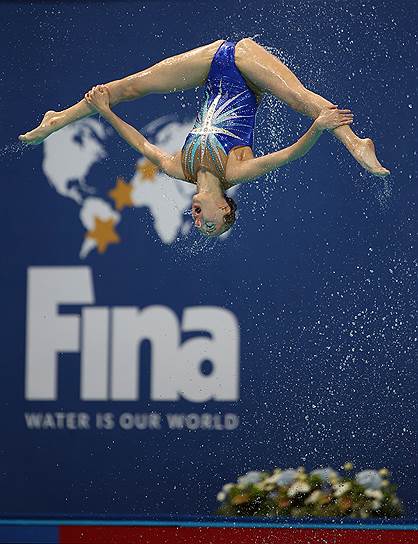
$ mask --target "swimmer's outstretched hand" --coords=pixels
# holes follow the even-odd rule
[[[338,106],[334,105],[323,108],[319,115],[314,122],[320,130],[331,130],[343,125],[350,125],[353,121],[353,115],[349,109],[338,109]]]
[[[110,110],[109,96],[109,92],[107,88],[103,85],[94,86],[89,92],[85,93],[84,97],[88,104],[92,106],[100,113],[104,113]]]

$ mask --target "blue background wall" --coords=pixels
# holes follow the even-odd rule
[[[349,2],[184,2],[2,3],[0,106],[3,146],[1,151],[2,183],[1,207],[3,262],[1,269],[2,307],[0,386],[2,439],[0,446],[0,515],[201,515],[213,512],[221,485],[250,469],[296,466],[340,465],[348,459],[358,468],[389,466],[411,518],[417,500],[415,440],[414,367],[412,354],[414,301],[413,240],[416,229],[412,208],[416,177],[416,8],[413,1]],[[93,251],[82,263],[78,256],[84,233],[75,204],[54,192],[42,170],[43,146],[23,150],[16,135],[33,127],[47,109],[63,109],[78,100],[92,85],[126,76],[169,56],[221,38],[238,39],[249,35],[275,51],[307,87],[355,112],[354,130],[361,136],[374,138],[382,163],[393,171],[388,183],[363,172],[341,145],[327,134],[305,158],[242,188],[236,196],[241,215],[229,238],[203,246],[194,232],[167,246],[156,235],[148,210],[126,210],[118,230],[124,242],[99,255]],[[79,355],[66,355],[60,365],[59,402],[28,402],[24,398],[26,284],[27,266],[90,266],[94,274],[97,304],[139,306],[164,304],[180,315],[184,307],[213,304],[234,311],[241,329],[240,400],[235,403],[155,403],[145,398],[133,403],[87,403],[79,400]],[[241,415],[240,427],[232,432],[201,431],[130,432],[122,431],[29,431],[24,422],[24,411],[128,411],[233,412]],[[256,154],[262,154],[291,144],[310,124],[276,99],[265,99],[257,117]],[[190,91],[179,94],[151,96],[118,106],[117,112],[138,128],[173,111],[180,121],[193,117],[201,93]],[[132,176],[137,155],[114,135],[105,143],[110,158],[91,170],[89,182]],[[150,349],[142,348],[146,369]]]

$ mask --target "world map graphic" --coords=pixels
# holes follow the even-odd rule
[[[120,176],[116,177],[114,187],[103,196],[89,180],[89,175],[94,165],[107,158],[108,154],[105,145],[106,139],[115,132],[97,119],[88,118],[72,124],[50,135],[43,143],[43,154],[42,169],[50,185],[61,195],[74,201],[79,207],[79,219],[86,231],[84,239],[80,241],[80,258],[84,259],[94,250],[100,253],[107,252],[109,245],[122,242],[116,228],[122,220],[124,209],[147,207],[152,218],[154,228],[162,243],[170,245],[180,236],[186,236],[192,227],[191,217],[184,214],[191,206],[191,199],[196,190],[195,186],[184,181],[172,179],[160,170],[145,157],[140,156],[134,168],[134,175],[127,181]],[[180,149],[194,123],[167,120],[167,116],[156,120],[146,126],[153,134],[153,143],[168,152],[172,153]],[[233,187],[228,194],[232,195],[235,191]],[[225,238],[229,231],[220,237]]]

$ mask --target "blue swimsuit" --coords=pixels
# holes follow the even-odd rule
[[[196,183],[198,168],[205,167],[221,180],[225,182],[225,172],[228,155],[233,147],[253,146],[254,136],[255,117],[258,103],[254,93],[248,86],[235,64],[235,42],[225,41],[219,48],[213,58],[206,83],[204,103],[197,117],[192,130],[187,137],[182,150],[182,165],[185,178]]]

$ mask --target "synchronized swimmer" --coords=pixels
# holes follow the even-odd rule
[[[255,179],[306,154],[325,130],[331,131],[344,145],[361,166],[374,175],[385,176],[390,172],[378,162],[372,140],[359,138],[350,128],[354,116],[349,109],[342,109],[304,87],[294,74],[280,60],[250,38],[245,38],[236,42],[220,40],[164,60],[140,72],[115,81],[93,87],[80,102],[60,112],[48,111],[37,128],[18,137],[27,144],[39,144],[50,134],[75,121],[99,112],[132,147],[150,160],[169,176],[195,184],[196,192],[192,200],[192,213],[195,225],[205,236],[218,236],[228,230],[235,221],[236,203],[225,192],[235,185]],[[150,143],[140,132],[117,116],[110,108],[116,104],[140,98],[151,93],[166,93],[195,88],[205,85],[205,99],[192,129],[180,151],[170,154]],[[253,146],[256,111],[264,92],[269,92],[298,112],[315,119],[306,133],[291,146],[260,157],[254,157]]]

